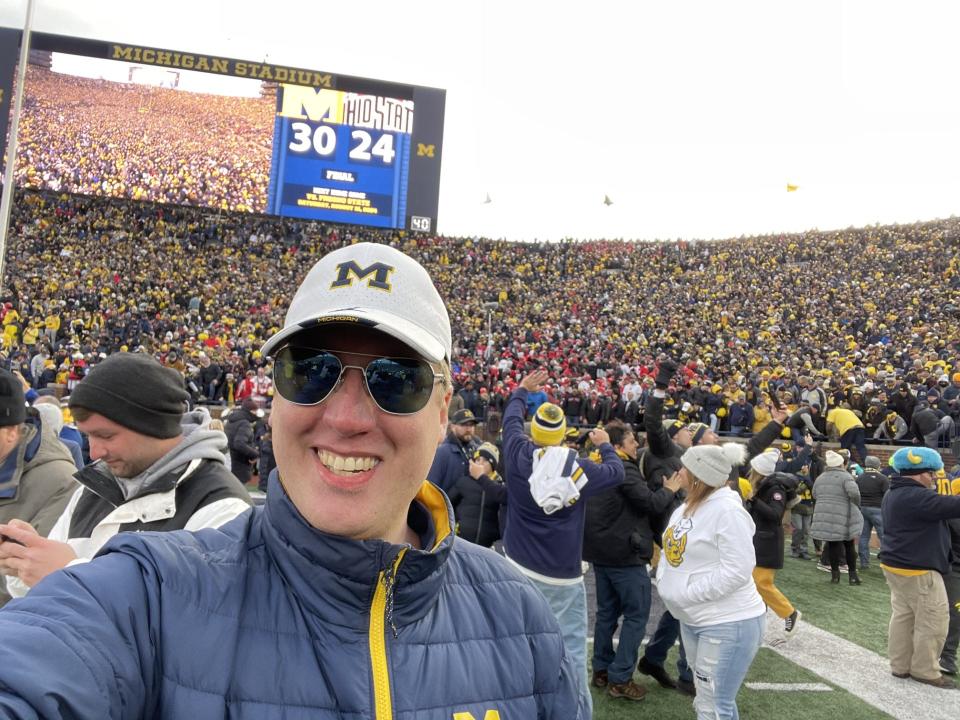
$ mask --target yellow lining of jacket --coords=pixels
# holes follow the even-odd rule
[[[377,585],[371,608],[368,638],[370,651],[374,698],[374,717],[378,720],[393,720],[392,703],[386,645],[386,608],[387,592],[384,582],[384,571],[378,574]],[[450,525],[446,501],[441,491],[426,480],[421,486],[415,499],[424,505],[433,518],[436,536],[435,545],[429,550],[434,551],[450,533]],[[397,555],[393,565],[394,577],[406,551],[406,547]]]

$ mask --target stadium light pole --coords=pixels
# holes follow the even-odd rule
[[[6,266],[5,258],[13,200],[15,195],[14,176],[18,145],[18,131],[24,91],[26,70],[29,58],[30,37],[33,19],[34,0],[27,0],[27,8],[24,28],[21,39],[17,78],[14,88],[14,104],[7,151],[7,160],[5,169],[3,190],[0,199],[0,286],[3,285]]]

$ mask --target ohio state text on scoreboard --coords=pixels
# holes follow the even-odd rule
[[[312,219],[330,219],[348,223],[359,222],[381,227],[412,227],[419,230],[433,229],[430,215],[412,215],[407,223],[407,200],[409,191],[411,151],[436,155],[436,148],[422,145],[412,149],[415,108],[413,100],[282,84],[278,91],[268,206],[268,213]]]

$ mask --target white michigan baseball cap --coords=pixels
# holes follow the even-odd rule
[[[407,344],[426,360],[437,363],[451,357],[451,331],[447,310],[427,271],[416,261],[392,247],[374,243],[359,243],[338,249],[326,255],[314,265],[298,288],[286,313],[284,327],[266,341],[260,352],[267,356],[287,338],[301,331],[329,323],[354,323],[379,330]]]

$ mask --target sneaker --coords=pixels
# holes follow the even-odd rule
[[[940,663],[940,668],[941,672],[947,675],[956,676],[958,673],[957,667],[941,660]]]
[[[788,635],[788,637],[795,637],[797,626],[802,617],[802,613],[795,609],[793,613],[785,619],[785,631]]]
[[[694,682],[685,680],[681,678],[677,679],[676,686],[679,692],[692,697],[696,697],[696,690]]]
[[[831,572],[831,567],[819,561],[817,563],[817,569],[826,572]]]
[[[650,676],[663,688],[672,689],[678,686],[668,674],[662,666],[649,663],[644,656],[639,659],[637,670],[641,673]]]
[[[957,689],[956,684],[951,680],[941,675],[937,678],[933,679],[925,679],[910,675],[911,679],[918,682],[943,689]]]
[[[602,670],[593,672],[592,683],[593,687],[602,688],[607,687],[608,683],[608,675],[607,670]]]
[[[808,561],[815,559],[808,554],[806,553],[802,553],[797,556],[799,560],[803,560]]]
[[[638,701],[643,700],[647,692],[643,686],[637,685],[633,680],[629,680],[625,683],[610,683],[607,689],[608,695],[613,698],[624,698],[629,700]]]
[[[841,564],[839,567],[840,572],[843,574],[847,574],[849,571],[848,566],[845,564]]]

